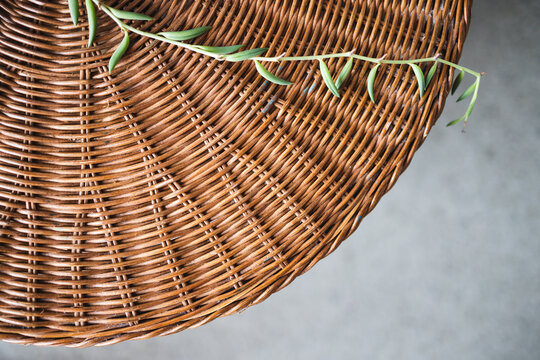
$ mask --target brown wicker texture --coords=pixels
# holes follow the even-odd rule
[[[261,301],[287,285],[336,248],[395,183],[443,109],[452,76],[449,67],[440,68],[421,102],[413,72],[408,66],[381,66],[376,84],[378,103],[370,103],[365,84],[371,64],[357,61],[339,100],[323,86],[317,62],[286,63],[268,68],[296,84],[286,87],[265,83],[251,63],[226,63],[135,35],[130,49],[112,76],[106,69],[110,55],[123,36],[114,23],[98,10],[100,26],[95,47],[87,48],[86,15],[82,12],[79,28],[72,25],[65,0],[0,0],[0,338],[15,343],[72,346],[101,345],[174,333],[231,314]],[[192,1],[110,0],[109,5],[154,16],[156,20],[136,25],[154,32],[213,25],[213,30],[201,38],[203,44],[221,45],[246,44],[246,48],[269,47],[268,55],[302,55],[353,50],[362,55],[403,59],[435,56],[457,62],[469,25],[471,0],[252,0]],[[333,74],[337,74],[347,59],[328,61]]]

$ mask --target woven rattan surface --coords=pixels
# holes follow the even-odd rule
[[[336,248],[398,179],[442,111],[452,75],[450,69],[442,66],[420,102],[413,72],[406,66],[381,66],[377,82],[377,104],[370,103],[365,82],[371,65],[357,61],[339,100],[322,85],[317,62],[286,63],[268,68],[296,84],[287,87],[270,84],[260,77],[251,63],[225,63],[134,35],[129,51],[111,76],[106,69],[108,58],[123,36],[110,19],[101,13],[96,47],[87,48],[86,15],[78,28],[71,23],[66,0],[0,0],[0,338],[11,342],[72,346],[100,345],[173,333],[243,309],[280,290]],[[353,50],[362,55],[403,59],[440,55],[456,63],[465,38],[470,18],[471,0],[372,1],[368,0],[256,0],[192,1],[110,0],[109,5],[152,15],[157,20],[136,25],[154,32],[213,25],[213,30],[202,38],[202,43],[216,45],[246,44],[246,48],[269,47],[268,55],[328,53]],[[334,60],[328,66],[336,74],[347,59]]]

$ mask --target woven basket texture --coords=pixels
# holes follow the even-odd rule
[[[225,63],[133,34],[130,48],[112,75],[107,70],[108,59],[123,36],[111,19],[98,9],[99,29],[95,47],[87,47],[87,20],[83,10],[78,28],[72,24],[65,0],[0,0],[0,339],[25,344],[76,346],[102,345],[174,333],[236,312],[261,301],[288,284],[338,247],[353,231],[404,171],[443,109],[453,75],[450,68],[441,66],[421,101],[413,71],[409,66],[381,66],[376,82],[376,105],[368,99],[366,80],[371,64],[357,61],[339,99],[324,87],[316,61],[267,65],[271,71],[295,83],[289,87],[274,85],[260,77],[252,63]],[[436,55],[457,63],[469,25],[471,0],[253,0],[193,1],[109,0],[107,5],[153,15],[154,21],[135,23],[142,29],[156,32],[212,25],[214,29],[198,41],[208,45],[246,44],[246,48],[269,47],[268,55],[307,55],[355,50],[358,54],[396,59],[429,57]],[[343,67],[347,59],[327,61],[334,75]]]

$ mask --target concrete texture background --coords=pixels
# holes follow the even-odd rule
[[[478,104],[465,134],[458,128],[445,128],[445,123],[461,115],[465,108],[451,103],[404,175],[353,235],[334,253],[285,289],[264,302],[243,312],[179,334],[149,340],[128,342],[104,348],[72,349],[28,347],[0,342],[0,359],[169,359],[410,359],[513,360],[540,359],[540,80],[540,1],[477,0],[474,5],[473,20],[461,64],[489,73],[484,79]]]

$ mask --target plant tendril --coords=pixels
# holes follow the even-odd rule
[[[128,33],[131,32],[148,38],[175,45],[200,54],[211,57],[219,61],[236,62],[249,61],[253,62],[259,74],[267,80],[279,85],[291,85],[289,81],[278,77],[268,71],[260,62],[275,62],[318,61],[320,65],[320,70],[327,88],[336,96],[340,98],[339,89],[351,72],[354,59],[375,64],[368,77],[368,95],[375,104],[374,88],[377,70],[381,65],[408,65],[413,71],[417,81],[419,94],[421,99],[435,74],[439,63],[460,71],[453,82],[452,94],[458,89],[466,73],[476,78],[473,84],[459,97],[458,101],[472,97],[466,112],[462,117],[446,124],[450,126],[463,122],[465,126],[474,108],[478,95],[481,78],[483,74],[440,58],[440,54],[427,58],[400,60],[386,59],[387,55],[377,58],[368,57],[356,54],[354,50],[340,53],[299,56],[287,56],[283,54],[272,57],[263,56],[267,49],[259,48],[240,51],[241,45],[216,47],[210,46],[196,45],[184,42],[202,35],[209,31],[210,27],[202,27],[188,30],[154,33],[144,31],[127,24],[122,20],[145,21],[153,20],[148,15],[116,9],[105,4],[98,0],[85,0],[87,9],[90,26],[89,46],[94,42],[97,20],[94,8],[90,5],[93,3],[116,23],[124,34],[123,41],[112,56],[109,68],[111,72],[124,54],[129,43]],[[325,59],[348,58],[347,63],[335,82],[329,71]],[[74,25],[78,24],[78,1],[67,0]],[[424,63],[433,63],[426,78],[418,65]]]

